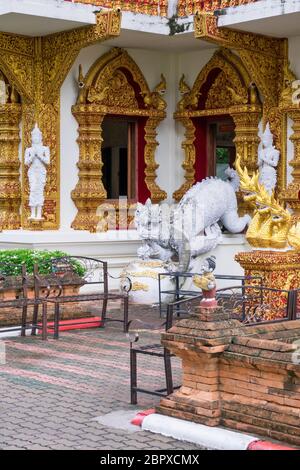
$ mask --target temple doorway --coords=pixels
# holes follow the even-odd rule
[[[225,172],[228,166],[232,168],[234,164],[236,156],[236,150],[234,142],[235,132],[234,133],[235,126],[232,117],[228,117],[226,118],[220,118],[209,120],[207,124],[208,140],[207,156],[208,162],[208,167],[207,176],[215,176],[223,180],[227,179]]]
[[[234,142],[235,136],[235,125],[233,120],[230,115],[225,116],[202,117],[193,119],[193,123],[195,127],[195,180],[200,181],[206,177],[215,176],[222,179],[227,179],[225,171],[228,166],[233,167],[236,156],[236,147]]]
[[[137,144],[137,121],[133,118],[117,116],[106,116],[103,121],[102,126],[102,135],[103,139],[102,146],[103,176],[102,180],[107,193],[107,199],[114,200],[120,197],[126,197],[130,200],[136,200],[137,196],[137,158],[136,154]]]

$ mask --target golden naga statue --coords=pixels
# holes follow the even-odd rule
[[[270,195],[262,184],[259,183],[259,171],[255,172],[252,177],[248,173],[247,167],[241,168],[241,156],[238,155],[235,165],[238,174],[240,178],[240,189],[245,193],[244,200],[251,203],[255,207],[254,215],[250,223],[246,234],[246,238],[250,245],[256,248],[262,248],[285,249],[291,246],[295,251],[300,251],[300,223],[292,225],[292,214],[281,204],[275,199],[274,192]]]
[[[162,96],[166,91],[167,86],[166,84],[166,80],[163,74],[161,74],[161,80],[158,85],[154,88],[153,92],[147,93],[141,93],[143,97],[145,105],[147,108],[151,108],[156,109],[160,111],[164,111],[166,109],[167,105]]]
[[[185,79],[185,75],[183,74],[180,80],[179,85],[179,91],[182,96],[182,97],[177,106],[177,110],[178,112],[182,112],[186,110],[190,110],[197,109],[198,105],[199,98],[201,94],[198,90],[197,92],[191,90],[190,86],[186,83]]]

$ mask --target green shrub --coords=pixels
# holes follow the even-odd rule
[[[4,250],[0,251],[0,265],[1,273],[5,275],[17,275],[21,274],[21,267],[23,263],[26,267],[27,273],[32,274],[35,262],[39,265],[39,274],[50,274],[52,271],[51,259],[67,256],[69,255],[67,253],[60,251],[56,251],[21,249],[15,250]],[[77,261],[72,258],[71,262],[74,268],[74,272],[80,276],[85,275],[85,268]]]

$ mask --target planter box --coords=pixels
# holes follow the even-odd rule
[[[81,287],[85,284],[84,280],[79,276],[68,272],[65,276],[59,276],[59,278],[52,274],[50,275],[40,275],[41,280],[40,295],[45,297],[47,294],[47,287],[49,284],[51,288],[49,296],[57,296],[59,292],[59,285],[63,287],[61,295],[78,295]],[[21,276],[7,276],[4,280],[0,281],[0,301],[2,300],[6,301],[19,299],[22,295],[22,281]],[[33,276],[29,276],[28,281],[28,298],[34,298],[34,283]]]

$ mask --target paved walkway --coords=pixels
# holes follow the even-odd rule
[[[158,400],[154,397],[140,394],[138,407],[129,405],[129,344],[119,324],[111,323],[104,329],[77,330],[70,332],[62,332],[60,341],[50,339],[45,343],[39,337],[13,338],[5,340],[6,352],[6,364],[0,366],[0,388],[1,392],[0,411],[0,449],[133,449],[150,450],[173,449],[179,450],[196,448],[191,444],[183,443],[172,439],[142,431],[132,432],[101,424],[93,419],[115,411],[152,408]],[[149,357],[139,361],[139,377],[143,385],[158,387],[163,385],[162,360]],[[139,333],[145,342],[153,341],[155,334],[148,331]],[[173,367],[178,380],[180,380],[180,367],[178,363]],[[157,319],[157,310],[152,315]]]

